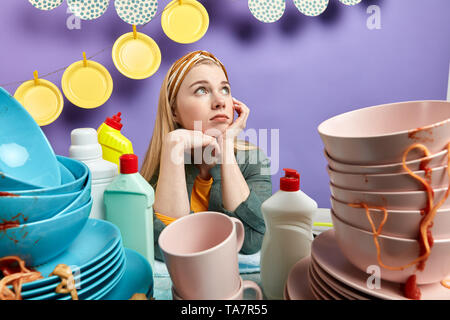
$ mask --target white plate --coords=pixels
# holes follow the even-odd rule
[[[96,19],[103,15],[107,9],[109,5],[109,0],[67,0],[68,6],[73,14],[83,20],[91,20]]]
[[[47,10],[52,10],[61,5],[63,1],[64,0],[29,0],[30,3],[36,8],[42,10],[49,11]]]
[[[298,10],[302,13],[308,16],[317,16],[323,13],[326,9],[328,5],[329,1],[330,0],[295,0],[293,1]]]
[[[286,6],[285,0],[248,0],[248,6],[252,15],[260,21],[266,23],[271,23],[275,22],[281,18],[284,13]]]
[[[143,25],[151,21],[156,14],[158,5],[158,0],[142,0],[138,1],[122,0],[115,0],[114,5],[117,13],[122,20],[132,25]]]

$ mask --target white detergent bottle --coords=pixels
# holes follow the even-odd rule
[[[316,202],[300,190],[300,175],[296,170],[290,169],[283,169],[286,175],[280,179],[280,190],[275,193],[262,204],[261,209],[266,226],[266,232],[263,239],[260,264],[261,270],[261,280],[264,293],[267,298],[271,300],[282,300],[284,289],[289,272],[294,265],[301,259],[310,255],[313,236],[312,231],[313,217],[316,212],[318,207]]]
[[[94,128],[79,128],[73,130],[71,133],[71,145],[69,149],[69,157],[81,161],[87,165],[91,173],[92,178],[91,189],[91,196],[93,200],[92,210],[91,208],[90,218],[101,219],[105,220],[105,207],[103,199],[105,189],[114,179],[118,174],[118,167],[115,163],[102,159],[102,148],[98,141],[97,132]]]

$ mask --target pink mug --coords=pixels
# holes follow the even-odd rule
[[[238,291],[230,297],[222,299],[220,300],[244,300],[244,291],[250,289],[254,291],[257,297],[253,300],[261,300],[263,299],[263,295],[261,290],[259,286],[254,282],[249,280],[243,280],[241,277],[240,282],[240,287]],[[172,289],[172,294],[173,300],[185,300],[177,293],[175,288],[173,286]]]
[[[238,261],[238,253],[242,247],[244,239],[244,228],[241,221],[237,219],[218,212],[198,212],[178,219],[166,227],[161,233],[158,241],[174,287],[177,293],[186,300],[200,300],[207,299],[214,300],[232,296],[239,290],[241,284]]]

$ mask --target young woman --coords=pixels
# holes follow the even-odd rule
[[[245,228],[245,238],[241,253],[252,254],[260,250],[265,229],[265,225],[260,209],[261,203],[271,196],[272,190],[269,161],[260,149],[243,141],[238,141],[237,136],[246,126],[249,110],[245,104],[232,97],[226,70],[220,61],[211,53],[204,51],[194,51],[176,61],[168,71],[161,88],[156,119],[152,138],[141,169],[141,174],[155,187],[154,219],[155,258],[162,260],[162,255],[158,245],[158,238],[163,228],[179,217],[201,211],[214,211],[223,213],[241,220]],[[234,119],[235,110],[238,116]]]

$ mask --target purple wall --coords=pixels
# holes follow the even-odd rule
[[[301,172],[301,185],[304,191],[316,200],[320,207],[329,207],[329,193],[326,163],[322,153],[323,146],[317,131],[317,125],[334,115],[361,107],[399,101],[429,99],[446,99],[450,52],[450,2],[446,0],[381,0],[364,1],[353,7],[348,7],[335,0],[331,0],[328,9],[319,17],[307,17],[298,12],[291,0],[287,0],[286,11],[280,20],[272,24],[261,23],[252,16],[245,0],[201,0],[210,14],[210,26],[206,35],[198,42],[188,45],[175,43],[168,39],[162,31],[159,15],[169,0],[160,0],[157,17],[141,30],[157,41],[162,53],[162,63],[157,73],[146,80],[131,80],[121,75],[114,66],[111,57],[111,49],[115,40],[124,33],[131,31],[131,27],[117,16],[112,0],[106,13],[95,21],[81,21],[81,29],[69,30],[66,25],[69,14],[65,3],[53,11],[45,12],[34,8],[25,0],[2,0],[0,6],[0,85],[31,79],[34,69],[41,75],[66,67],[82,58],[82,51],[86,51],[88,57],[105,49],[93,59],[103,64],[110,72],[114,81],[114,91],[108,102],[99,108],[89,110],[78,108],[66,100],[63,112],[57,120],[43,129],[57,154],[68,155],[71,129],[82,127],[98,127],[105,119],[119,111],[123,113],[123,134],[132,141],[136,153],[142,160],[152,132],[161,82],[171,63],[186,52],[199,49],[209,50],[218,56],[226,66],[230,77],[233,95],[247,104],[251,110],[247,128],[280,129],[279,170],[273,175],[274,191],[278,190],[279,182],[283,167],[295,168]],[[381,10],[381,30],[369,30],[365,24],[370,15],[365,11],[369,5],[378,5]],[[64,69],[46,78],[59,86]],[[13,94],[19,82],[3,87]]]

